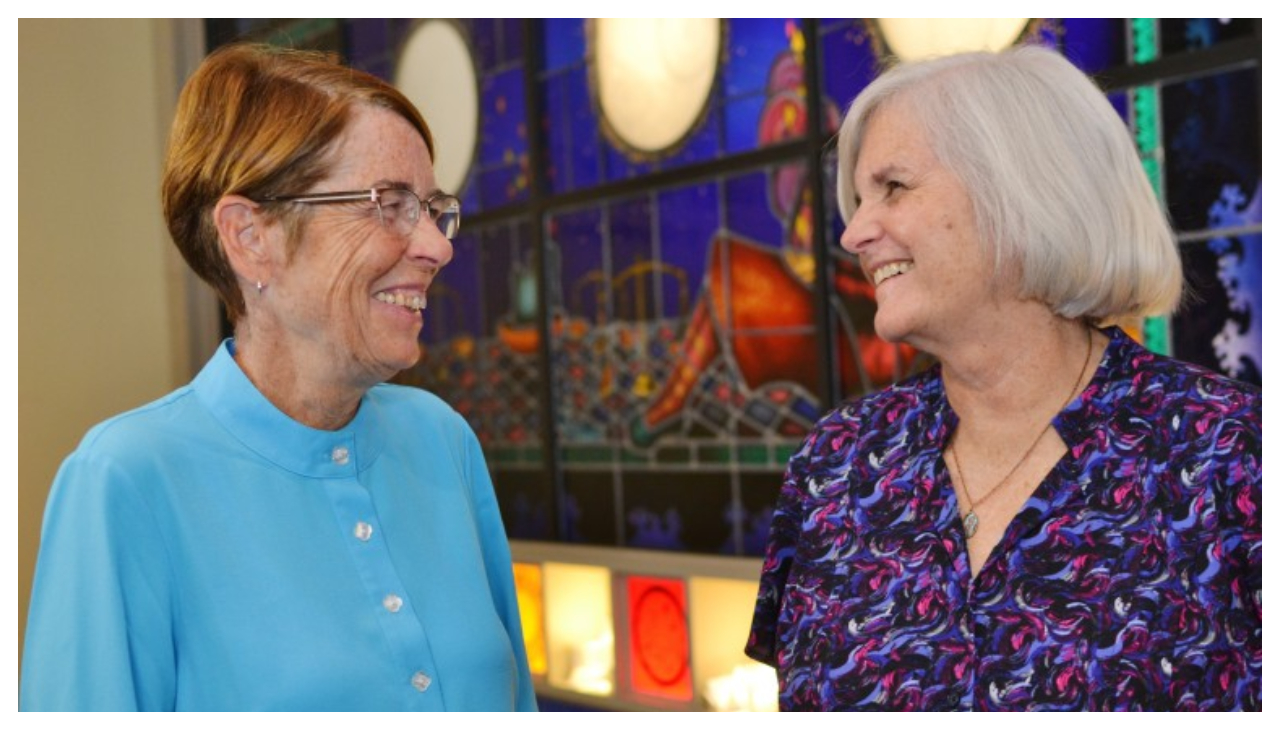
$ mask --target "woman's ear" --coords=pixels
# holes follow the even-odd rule
[[[217,202],[213,210],[213,221],[229,264],[238,277],[251,284],[269,282],[271,277],[271,254],[259,204],[247,198],[237,195],[226,195]]]

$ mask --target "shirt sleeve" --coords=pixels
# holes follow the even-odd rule
[[[527,658],[515,589],[510,549],[488,469],[475,436],[468,429],[467,448],[468,468],[476,511],[476,517],[483,545],[485,569],[496,610],[508,634],[516,664],[517,684],[515,691],[515,711],[537,711],[537,705]]]
[[[789,581],[801,528],[804,510],[803,506],[805,491],[801,474],[810,444],[806,444],[792,459],[785,474],[778,503],[773,516],[763,564],[758,594],[745,652],[751,658],[777,668],[779,621],[784,593]]]
[[[1213,453],[1203,456],[1204,462],[1213,462],[1215,473],[1215,488],[1218,493],[1217,508],[1222,545],[1222,558],[1233,576],[1231,583],[1236,599],[1222,610],[1242,612],[1232,617],[1230,623],[1243,629],[1242,642],[1248,676],[1240,706],[1261,708],[1262,646],[1262,512],[1261,497],[1262,481],[1261,392],[1250,389],[1230,402],[1237,407],[1217,428],[1207,431],[1206,441],[1213,444]]]
[[[173,646],[169,561],[152,511],[142,498],[126,472],[116,460],[83,447],[67,459],[57,474],[47,503],[27,626],[20,691],[20,709],[68,711],[172,710],[175,702],[175,654]]]

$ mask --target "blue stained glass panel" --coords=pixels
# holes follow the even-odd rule
[[[583,63],[586,56],[585,20],[577,18],[551,18],[542,20],[543,34],[543,71],[553,71]]]
[[[545,94],[543,127],[545,131],[546,149],[548,164],[545,174],[549,189],[554,193],[561,193],[572,189],[573,179],[573,169],[571,159],[573,144],[569,121],[570,110],[566,86],[569,80],[565,74],[558,74],[548,79],[543,85]]]
[[[515,194],[513,178],[515,171],[513,167],[503,167],[479,171],[479,191],[482,202],[481,208],[493,207],[509,201]]]
[[[1107,99],[1120,117],[1127,125],[1131,123],[1129,94],[1126,92],[1114,92],[1107,95]]]
[[[720,228],[720,211],[716,185],[710,182],[661,192],[658,197],[662,261],[684,273],[684,290],[680,291],[679,282],[664,279],[663,312],[667,317],[688,316],[689,312],[680,308],[680,301],[691,302],[698,296],[705,270],[708,248],[713,237]]]
[[[727,102],[724,117],[725,124],[726,152],[731,154],[755,149],[761,145],[761,119],[765,104],[764,95],[752,95]]]
[[[735,19],[731,21],[729,57],[723,73],[725,153],[734,153],[771,145],[802,137],[805,129],[805,80],[802,50],[807,42],[801,22],[793,19]]]
[[[679,149],[669,160],[665,161],[665,167],[673,167],[713,159],[717,156],[719,149],[719,125],[717,121],[719,117],[718,106],[713,99],[705,117],[689,138],[684,141]]]
[[[487,208],[523,200],[528,197],[529,187],[527,174],[528,158],[528,144],[523,87],[523,69],[517,68],[484,78],[481,91],[481,139],[478,164],[480,171],[480,203]]]
[[[480,304],[484,295],[479,272],[479,246],[476,234],[460,234],[453,242],[453,258],[449,265],[441,269],[428,292],[428,304],[423,313],[424,326],[419,339],[428,344],[440,344],[460,335],[467,335],[478,338],[485,334]]]
[[[588,88],[586,66],[568,72],[568,96],[569,112],[566,116],[570,131],[571,148],[570,159],[572,175],[569,189],[578,189],[595,185],[601,182],[602,163],[601,159],[603,143]]]
[[[784,225],[772,212],[769,199],[769,185],[777,183],[777,177],[761,172],[755,172],[726,179],[724,183],[727,222],[729,230],[757,242],[778,246],[783,242]]]
[[[1065,18],[1060,20],[1062,31],[1061,49],[1063,54],[1085,73],[1094,74],[1111,67],[1124,64],[1126,60],[1126,23],[1124,19],[1097,18]]]
[[[498,53],[499,63],[503,64],[518,63],[523,61],[524,49],[524,34],[522,26],[523,20],[519,18],[503,18],[498,20],[500,34],[500,45]]]
[[[1261,185],[1261,124],[1259,69],[1249,69],[1162,87],[1161,101],[1166,168],[1166,192],[1168,206],[1177,231],[1192,231],[1222,227],[1214,212],[1221,209],[1220,201],[1229,190],[1234,190],[1232,197],[1243,205],[1255,196]]]
[[[390,79],[391,67],[390,57],[391,45],[388,41],[388,24],[386,19],[371,18],[367,19],[353,19],[346,23],[346,56],[352,65],[386,79]]]
[[[517,278],[521,272],[532,274],[531,262],[522,261],[518,259],[510,227],[503,225],[487,227],[482,234],[480,270],[484,295],[481,305],[484,311],[484,327],[486,333],[496,333],[499,319],[534,321],[534,312],[518,312],[513,306],[513,293],[517,284]]]
[[[527,140],[524,136],[525,110],[522,69],[512,69],[506,72],[484,78],[481,91],[481,140],[479,162],[486,167],[513,163],[518,154],[527,153]]]
[[[821,51],[823,88],[826,96],[841,112],[848,107],[856,96],[876,75],[877,61],[871,37],[861,21],[855,21],[823,33]]]
[[[591,280],[604,274],[603,245],[601,236],[602,214],[598,208],[557,213],[549,220],[547,236],[555,250],[554,259],[558,261],[559,269],[548,272],[559,285],[560,291],[550,291],[547,295],[556,298],[566,311],[589,322],[604,322],[608,314],[599,307],[597,296],[599,289],[591,284]]]
[[[618,181],[642,176],[659,169],[658,163],[631,160],[626,154],[620,151],[612,144],[604,145],[605,153],[605,167],[608,180],[613,181]]]
[[[477,64],[482,75],[494,69],[498,64],[498,47],[497,28],[494,19],[470,19],[472,42]]]
[[[654,297],[650,290],[654,276],[643,273],[642,266],[653,259],[652,223],[648,196],[616,202],[609,207],[610,246],[614,304],[612,318],[616,320],[641,321],[652,317],[651,305]]]
[[[766,88],[774,58],[781,52],[792,52],[791,39],[793,33],[799,32],[799,21],[792,19],[738,19],[729,20],[728,48],[728,59],[723,71],[723,93],[726,98],[733,98],[744,95],[762,93]]]
[[[476,164],[473,160],[462,189],[458,194],[464,216],[482,209],[480,194],[479,175],[476,168]]]

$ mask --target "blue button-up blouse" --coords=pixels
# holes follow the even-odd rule
[[[147,406],[116,417],[92,429],[59,471],[48,502],[26,636],[20,702],[28,710],[506,710],[535,708],[514,591],[509,551],[493,490],[477,441],[461,417],[425,391],[382,384],[368,391],[352,423],[337,431],[317,431],[292,420],[263,397],[234,362],[227,341],[192,383]]]

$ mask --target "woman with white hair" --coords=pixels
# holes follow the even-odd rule
[[[1172,310],[1180,300],[1182,276],[1177,246],[1121,120],[1092,82],[1054,51],[1026,46],[998,54],[967,54],[896,66],[876,80],[854,102],[839,133],[840,201],[848,226],[841,240],[877,288],[876,330],[886,340],[911,344],[937,356],[937,367],[882,392],[845,404],[819,422],[789,465],[771,532],[747,654],[777,667],[782,709],[1261,709],[1261,390],[1150,352],[1113,325]]]

